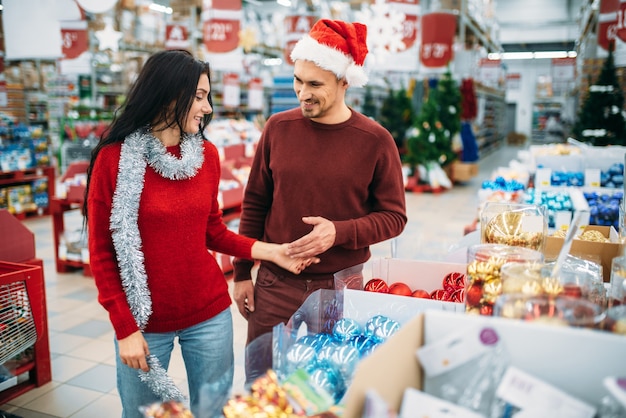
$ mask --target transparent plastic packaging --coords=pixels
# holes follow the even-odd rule
[[[527,248],[539,251],[543,251],[548,230],[548,218],[545,207],[536,205],[501,202],[487,202],[480,214],[481,236],[481,243],[488,244],[499,244]]]
[[[503,265],[510,262],[543,262],[543,253],[526,248],[497,244],[476,244],[468,248],[466,283],[465,294],[466,312],[489,316],[491,316],[496,299],[502,292],[502,283],[500,271]]]

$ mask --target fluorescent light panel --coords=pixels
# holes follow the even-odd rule
[[[150,10],[167,14],[172,14],[173,10],[171,7],[169,7],[159,4],[155,3],[151,3],[149,7]]]
[[[488,54],[488,58],[495,60],[499,59],[504,60],[540,59],[565,58],[575,58],[577,55],[576,51],[538,51],[536,52],[516,52],[492,53]]]

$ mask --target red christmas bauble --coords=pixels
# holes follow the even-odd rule
[[[465,290],[462,288],[458,288],[460,289],[457,289],[452,293],[450,297],[452,302],[463,303],[464,303],[465,299]]]
[[[414,297],[421,298],[430,299],[430,293],[425,290],[421,289],[416,289],[418,290],[413,291],[412,296]]]
[[[411,296],[412,292],[409,286],[404,283],[400,282],[395,282],[389,286],[389,293],[392,294],[407,296]]]
[[[442,289],[437,289],[430,293],[430,298],[434,300],[445,301],[449,301],[449,294],[446,290]]]
[[[480,315],[487,316],[492,316],[493,312],[493,306],[487,304],[480,307]]]
[[[466,301],[467,305],[471,306],[475,306],[479,304],[483,294],[482,284],[475,282],[470,286],[465,294]]]
[[[577,298],[581,298],[582,296],[582,291],[581,287],[573,283],[567,283],[563,285],[563,292],[561,293],[563,296],[567,296]]]
[[[389,293],[389,287],[385,281],[379,278],[373,278],[368,281],[364,287],[364,290],[372,292],[383,293]]]
[[[446,275],[442,281],[442,285],[443,289],[449,290],[448,289],[456,290],[458,288],[465,286],[465,279],[464,281],[465,276],[463,273],[457,272],[451,272]]]

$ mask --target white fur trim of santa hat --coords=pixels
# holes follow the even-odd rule
[[[339,78],[345,78],[350,86],[361,87],[367,83],[368,77],[363,67],[362,63],[367,50],[363,40],[347,39],[346,43],[352,43],[352,45],[342,45],[343,49],[354,51],[355,49],[354,44],[360,42],[357,60],[359,61],[361,65],[357,64],[353,56],[332,46],[327,43],[334,41],[333,30],[325,27],[321,30],[324,34],[317,37],[324,42],[320,42],[309,35],[304,35],[302,39],[297,42],[290,55],[293,62],[299,59],[313,62],[319,67],[332,72]],[[319,21],[309,33],[316,34],[320,34],[319,28],[323,21]],[[329,33],[331,36],[322,36]],[[340,41],[344,38],[339,37]],[[340,22],[345,25],[346,23]]]

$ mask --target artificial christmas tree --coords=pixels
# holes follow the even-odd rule
[[[595,146],[618,145],[626,145],[625,135],[626,131],[626,126],[623,109],[624,99],[622,91],[616,76],[613,52],[613,43],[609,48],[609,54],[605,61],[598,79],[595,84],[590,85],[588,93],[580,110],[575,124],[573,128],[573,134],[578,141],[589,143]]]
[[[444,127],[448,132],[449,137],[452,138],[460,131],[461,117],[461,92],[449,69],[448,69],[437,83],[437,87],[432,92],[434,100],[438,107],[439,119]]]
[[[396,91],[389,89],[389,93],[382,105],[380,112],[379,123],[390,132],[401,154],[404,153],[406,133],[408,129],[412,126],[413,120],[413,108],[411,100],[407,93],[406,89],[401,88]]]
[[[372,90],[370,86],[366,86],[365,91],[363,103],[361,110],[362,113],[367,116],[376,120],[377,120],[378,116],[378,109],[374,100]]]
[[[419,174],[420,181],[430,184],[433,188],[445,187],[450,188],[452,184],[442,168],[453,162],[458,157],[452,148],[452,139],[449,131],[441,121],[440,106],[438,102],[438,95],[435,91],[437,85],[432,85],[429,90],[427,98],[423,104],[420,113],[417,117],[413,126],[407,133],[407,153],[404,160],[411,167],[413,174]],[[422,173],[418,172],[421,165]]]

